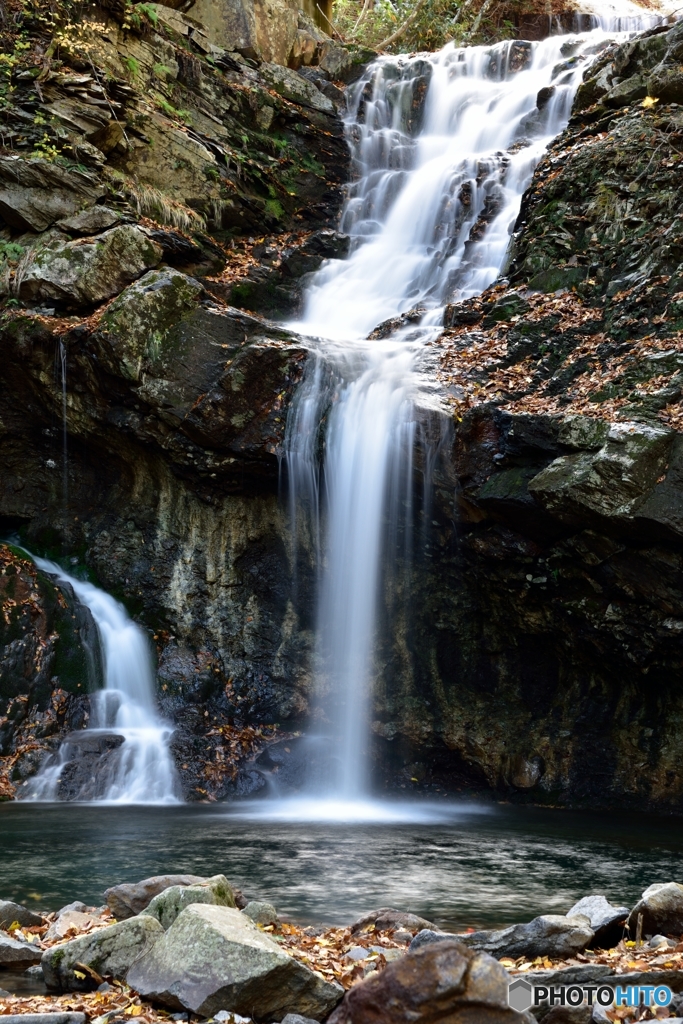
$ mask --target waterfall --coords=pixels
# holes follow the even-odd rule
[[[90,694],[91,713],[89,729],[66,738],[52,762],[45,767],[21,795],[21,800],[60,800],[60,786],[71,765],[78,771],[85,744],[103,757],[98,762],[96,775],[77,776],[76,791],[70,798],[82,800],[99,800],[111,803],[174,803],[179,801],[176,774],[169,748],[172,727],[159,718],[155,698],[155,679],[151,652],[145,634],[129,617],[124,607],[112,597],[92,584],[81,581],[68,574],[57,564],[41,558],[32,558],[38,568],[70,587],[79,601],[88,608],[97,627],[105,687]],[[104,741],[98,750],[98,740]]]
[[[318,561],[316,677],[318,704],[314,732],[330,752],[332,767],[309,788],[327,801],[356,802],[369,796],[370,703],[375,679],[379,598],[386,565],[396,553],[397,508],[405,508],[405,523],[411,517],[412,459],[424,407],[432,401],[420,372],[428,341],[440,333],[444,304],[478,294],[494,282],[503,270],[523,194],[549,142],[565,127],[586,63],[610,38],[600,27],[584,34],[463,49],[449,45],[437,54],[379,58],[349,92],[347,131],[355,170],[340,224],[353,240],[349,258],[326,263],[309,285],[302,319],[291,327],[310,338],[311,359],[289,416],[286,443],[294,543],[301,553],[304,519],[310,523],[308,550]],[[375,327],[412,309],[411,323],[389,325],[368,338]]]

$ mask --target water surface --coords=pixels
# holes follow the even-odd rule
[[[441,820],[422,822],[316,822],[241,817],[235,807],[197,806],[81,806],[0,803],[0,895],[38,908],[55,909],[77,898],[98,906],[108,885],[166,872],[186,872],[207,875],[222,872],[249,897],[271,900],[283,917],[300,922],[347,923],[374,907],[390,906],[417,912],[443,927],[492,926],[526,920],[540,913],[564,913],[579,897],[598,891],[617,903],[632,905],[646,886],[657,881],[682,880],[683,821],[627,814],[584,813],[503,806],[442,808]]]

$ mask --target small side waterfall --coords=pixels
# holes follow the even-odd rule
[[[91,694],[91,721],[87,730],[67,738],[52,762],[43,769],[22,794],[22,800],[50,801],[60,799],[60,786],[73,765],[76,770],[68,799],[99,800],[111,803],[144,803],[155,804],[179,802],[176,774],[169,748],[173,728],[159,717],[155,700],[155,682],[151,652],[145,634],[130,618],[122,605],[105,592],[68,574],[57,564],[41,558],[33,558],[38,567],[72,589],[79,601],[88,608],[96,624],[101,650],[104,688]],[[88,748],[100,757],[96,777],[79,771],[79,763]]]
[[[459,50],[450,45],[437,54],[378,59],[350,92],[347,128],[356,172],[340,224],[353,240],[350,258],[325,264],[310,284],[303,319],[292,327],[311,338],[312,358],[288,421],[287,452],[292,519],[299,539],[306,516],[311,524],[311,545],[319,565],[317,633],[318,736],[333,757],[330,773],[319,772],[309,791],[328,801],[357,802],[369,796],[369,707],[375,676],[377,610],[385,562],[390,562],[398,507],[411,514],[412,460],[426,406],[435,404],[420,373],[426,342],[440,332],[444,305],[479,293],[495,281],[504,267],[523,192],[549,142],[565,127],[586,63],[611,38],[598,28],[581,35],[554,37],[538,43],[516,42]],[[412,309],[412,325],[383,329],[375,339],[366,337],[377,325]]]

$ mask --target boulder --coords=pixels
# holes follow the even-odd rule
[[[57,303],[68,308],[89,307],[109,299],[160,262],[163,249],[133,225],[120,225],[96,237],[68,242],[56,241],[45,247],[36,247],[18,285],[18,297],[28,303]]]
[[[592,515],[608,518],[624,518],[633,514],[655,484],[667,465],[674,434],[663,426],[633,421],[612,423],[604,445],[596,453],[578,452],[557,458],[531,480],[528,485],[529,491],[546,510],[565,522],[574,522],[578,516],[584,520]]]
[[[156,918],[166,931],[184,909],[191,904],[205,904],[218,905],[235,908],[234,894],[228,880],[221,874],[189,886],[175,885],[168,888],[153,898],[147,908],[140,913]]]
[[[56,227],[65,232],[81,236],[96,235],[114,226],[120,219],[119,213],[103,205],[97,205],[88,208],[73,216],[61,220],[56,223]]]
[[[0,928],[7,929],[16,921],[21,927],[40,927],[45,923],[42,917],[23,906],[10,901],[4,901],[0,900]]]
[[[542,915],[525,924],[514,925],[502,930],[477,932],[457,937],[462,943],[475,949],[484,951],[495,957],[516,957],[535,958],[541,956],[560,958],[572,957],[587,947],[593,941],[594,935],[588,916]]]
[[[401,929],[414,933],[424,929],[432,929],[436,927],[426,920],[414,914],[389,908],[381,908],[365,915],[351,925],[351,934],[356,935],[365,931],[385,931]]]
[[[567,913],[567,917],[582,915],[588,917],[594,936],[593,944],[597,946],[611,946],[617,943],[622,936],[624,927],[629,914],[629,909],[625,907],[613,907],[603,895],[593,895],[580,899]]]
[[[648,83],[642,75],[636,74],[620,82],[611,89],[606,95],[603,100],[604,104],[608,106],[615,107],[626,106],[639,100],[643,100],[648,93]]]
[[[255,924],[264,926],[275,925],[279,924],[279,919],[275,907],[267,902],[259,901],[250,901],[243,909],[243,913],[252,920]]]
[[[409,953],[425,946],[455,938],[464,945],[487,953],[497,958],[506,957],[523,957],[532,959],[541,956],[564,958],[573,956],[587,947],[593,940],[594,934],[588,917],[584,915],[573,916],[543,915],[526,924],[517,924],[501,930],[476,932],[454,936],[427,930],[420,931],[410,944]]]
[[[20,231],[42,232],[52,226],[58,219],[70,216],[86,205],[92,204],[105,194],[105,189],[101,182],[83,172],[68,170],[58,165],[39,160],[27,160],[17,157],[1,157],[0,162],[0,217],[13,228]]]
[[[335,114],[335,105],[314,84],[291,69],[274,64],[267,64],[263,63],[260,70],[263,78],[273,90],[286,99],[298,104],[329,114]]]
[[[531,1024],[533,1017],[526,1013],[518,1013],[510,1009],[508,1003],[508,988],[510,977],[502,966],[490,956],[472,951],[453,939],[449,939],[408,954],[390,964],[380,973],[375,972],[347,992],[342,1002],[329,1019],[328,1024],[432,1024],[436,1021],[446,1021],[450,1024]]]
[[[0,934],[0,968],[23,970],[35,964],[41,962],[42,950],[31,944]]]
[[[635,938],[639,914],[643,916],[642,935],[646,937],[658,934],[680,936],[683,932],[683,884],[672,882],[667,883],[656,883],[648,887],[643,893],[641,898],[631,912],[627,922],[631,938]]]
[[[292,1013],[288,1013],[282,1020],[281,1024],[317,1024],[319,1023],[311,1018],[305,1017],[299,1014]]]
[[[652,97],[668,103],[683,103],[683,71],[678,63],[673,65],[663,62],[652,70],[647,80],[647,92]]]
[[[71,931],[82,932],[87,925],[101,923],[101,920],[98,915],[71,909],[66,909],[59,914],[55,921],[51,923],[45,935],[46,940],[64,939]]]
[[[42,956],[41,963],[46,983],[49,988],[67,991],[84,991],[92,988],[96,982],[90,974],[83,970],[84,966],[99,975],[123,979],[131,966],[147,954],[165,933],[160,923],[151,916],[139,916],[107,927],[46,950]]]
[[[136,962],[129,971],[126,980],[143,997],[171,1008],[209,1016],[225,1009],[266,1022],[279,1021],[290,1011],[321,1020],[332,1010],[343,994],[341,987],[327,982],[282,950],[278,944],[260,930],[241,912],[228,907],[196,904],[185,909],[148,955]]]
[[[115,918],[120,921],[136,916],[142,912],[156,895],[173,886],[187,886],[203,882],[203,877],[186,874],[172,874],[150,877],[135,883],[124,883],[108,888],[104,894],[104,899]]]
[[[178,271],[164,268],[150,271],[123,291],[109,306],[102,318],[102,329],[111,341],[115,363],[111,370],[135,382],[152,373],[165,354],[163,343],[166,334],[194,312],[204,287],[195,280]],[[169,379],[168,367],[164,366],[160,376]],[[173,350],[173,355],[177,356],[177,345]]]

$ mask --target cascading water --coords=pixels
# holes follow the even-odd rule
[[[79,601],[88,608],[96,625],[101,651],[104,687],[90,695],[91,715],[89,729],[64,742],[53,762],[44,768],[22,794],[22,800],[59,800],[61,778],[67,766],[79,758],[83,740],[112,737],[118,742],[108,754],[105,766],[99,765],[96,780],[89,779],[72,798],[104,801],[112,803],[174,803],[179,801],[176,773],[169,749],[172,727],[159,718],[155,700],[155,683],[151,653],[144,633],[128,616],[123,606],[112,597],[93,585],[70,576],[58,564],[39,558],[33,558],[38,567],[72,589]]]
[[[300,540],[302,517],[312,522],[311,544],[320,564],[317,631],[317,674],[320,708],[318,734],[332,754],[330,772],[316,771],[315,795],[349,805],[368,797],[369,702],[374,680],[378,597],[383,574],[383,554],[388,562],[397,539],[386,534],[396,515],[388,503],[410,510],[412,455],[418,421],[418,406],[430,401],[419,371],[427,341],[440,331],[444,304],[475,295],[493,283],[503,269],[524,190],[548,144],[565,126],[587,61],[610,37],[600,28],[584,34],[458,50],[451,45],[435,55],[378,59],[351,92],[347,128],[356,171],[340,224],[352,239],[352,253],[346,261],[331,261],[318,272],[309,287],[303,320],[290,326],[311,338],[312,360],[288,420],[287,451],[292,517]],[[419,326],[381,330],[386,339],[366,337],[377,325],[412,309]]]

